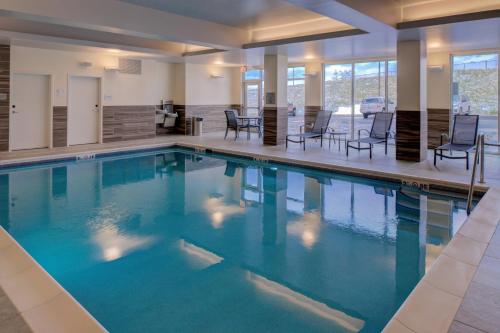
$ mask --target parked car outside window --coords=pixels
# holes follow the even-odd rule
[[[383,97],[369,97],[362,100],[360,108],[361,113],[365,119],[370,115],[377,113],[386,111],[385,98]],[[395,103],[389,100],[388,105],[388,112],[395,112]]]

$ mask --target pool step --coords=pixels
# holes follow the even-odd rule
[[[440,201],[429,199],[427,201],[427,209],[421,210],[419,193],[411,193],[399,191],[396,196],[396,211],[399,217],[403,219],[418,223],[421,221],[421,214],[426,214],[426,218],[429,224],[430,225],[443,228],[450,228],[452,224],[452,220],[451,216],[453,211],[453,203],[444,203]]]

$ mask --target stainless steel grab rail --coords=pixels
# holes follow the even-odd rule
[[[469,215],[472,209],[472,203],[474,192],[474,187],[478,162],[482,163],[481,164],[481,174],[480,176],[482,181],[484,181],[484,134],[480,134],[477,140],[477,144],[474,156],[474,160],[472,172],[471,179],[468,192],[467,205],[467,214]],[[478,159],[481,157],[481,160]]]
[[[479,183],[485,183],[484,177],[485,169],[485,163],[484,165],[485,159],[485,136],[483,133],[481,136],[482,140],[478,143],[480,148],[480,176]]]

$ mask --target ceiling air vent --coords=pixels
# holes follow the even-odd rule
[[[130,59],[124,58],[120,58],[119,61],[119,71],[120,73],[131,74],[140,75],[142,72],[142,64],[141,60]]]

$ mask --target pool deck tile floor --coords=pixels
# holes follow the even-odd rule
[[[488,191],[471,215],[387,326],[383,332],[454,332],[499,332],[500,323],[500,204],[500,156],[489,154],[486,158],[485,184],[477,184],[481,189]],[[317,142],[308,142],[306,152],[296,144],[287,149],[283,146],[263,146],[254,134],[252,140],[246,141],[246,135],[235,141],[231,139],[223,140],[221,133],[213,133],[198,137],[175,135],[145,140],[84,145],[51,149],[41,149],[0,153],[0,166],[46,159],[70,157],[86,153],[113,152],[132,149],[153,148],[176,144],[194,148],[209,149],[220,152],[240,154],[266,159],[300,164],[394,179],[416,179],[423,182],[466,189],[470,181],[470,171],[465,170],[464,161],[443,160],[433,167],[431,150],[427,160],[419,163],[396,161],[394,157],[394,147],[390,145],[388,156],[384,156],[383,147],[375,147],[373,160],[369,160],[367,152],[352,150],[347,158],[343,145],[339,152],[338,143],[329,148],[326,140],[322,149]],[[25,260],[28,255],[22,256],[12,246],[10,237],[1,228],[0,233],[0,287],[0,324],[3,332],[26,332],[30,331],[73,332],[77,326],[82,331],[104,331],[65,291],[50,289],[50,279]],[[12,276],[18,277],[19,285],[13,282]]]
[[[438,161],[438,166],[434,167],[432,161],[432,151],[429,150],[427,161],[419,162],[396,161],[394,157],[394,146],[389,146],[388,156],[384,155],[383,146],[375,146],[372,160],[370,160],[366,151],[350,150],[350,155],[346,156],[343,144],[339,152],[337,144],[332,143],[331,149],[328,148],[328,141],[324,142],[323,148],[320,147],[319,142],[309,141],[305,152],[296,144],[291,144],[287,150],[284,146],[263,146],[254,133],[251,140],[246,140],[246,136],[242,135],[238,140],[229,139],[223,140],[223,133],[210,133],[200,137],[177,135],[165,136],[152,139],[72,146],[68,147],[7,152],[0,153],[0,165],[18,162],[49,158],[73,156],[80,153],[87,153],[112,150],[117,151],[133,148],[154,147],[176,143],[193,147],[201,147],[215,149],[224,152],[242,153],[248,155],[260,156],[287,161],[305,162],[311,165],[324,165],[333,169],[344,170],[357,170],[375,175],[395,174],[399,177],[409,177],[426,179],[430,182],[450,184],[460,184],[464,189],[470,181],[470,171],[465,170],[465,164],[463,160],[446,160]],[[500,187],[500,155],[486,155],[485,185],[479,183],[477,187]]]
[[[37,263],[24,251],[21,246],[0,226],[0,332],[20,333],[24,332],[81,333],[105,332],[104,328]]]

